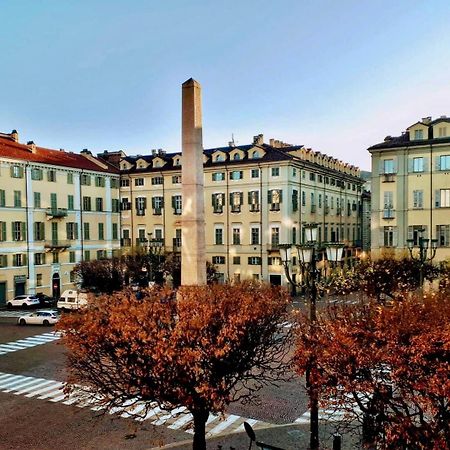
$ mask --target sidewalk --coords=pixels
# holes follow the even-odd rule
[[[256,431],[256,441],[278,447],[284,450],[307,450],[309,447],[309,424],[303,425],[282,425]],[[245,450],[249,448],[250,439],[245,432],[218,436],[207,440],[207,450],[230,450],[231,447],[237,450]],[[321,449],[332,449],[332,441],[336,423],[331,423],[321,422],[319,427]],[[355,450],[361,448],[358,437],[347,434],[342,437],[342,450]],[[160,447],[154,447],[148,450],[159,450],[163,449],[180,450],[192,450],[192,441],[188,440]],[[258,447],[253,442],[252,449],[258,450]]]

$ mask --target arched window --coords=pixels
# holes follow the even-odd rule
[[[253,151],[252,155],[252,159],[258,159],[260,156],[258,151]]]
[[[239,153],[235,153],[233,157],[233,160],[240,160],[241,158],[240,154]]]

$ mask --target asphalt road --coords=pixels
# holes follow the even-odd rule
[[[21,327],[15,324],[17,319],[4,317],[0,315],[0,449],[34,450],[69,449],[75,446],[79,449],[148,449],[179,442],[181,446],[172,448],[186,448],[186,441],[192,440],[192,435],[184,431],[182,427],[168,428],[168,424],[174,424],[174,420],[158,426],[151,424],[155,417],[141,422],[116,415],[103,415],[86,407],[64,404],[64,400],[54,401],[50,398],[39,399],[35,392],[47,390],[54,400],[57,396],[52,390],[52,386],[64,381],[66,376],[64,347],[52,333],[52,327],[31,326]],[[279,387],[266,387],[260,392],[261,404],[234,404],[230,406],[224,421],[214,420],[211,425],[218,432],[228,433],[235,431],[245,419],[253,419],[263,424],[291,424],[307,410],[307,399],[299,380],[282,383]]]

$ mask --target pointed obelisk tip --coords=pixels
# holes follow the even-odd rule
[[[200,87],[200,83],[199,82],[195,80],[192,77],[190,78],[182,84],[182,88],[183,87],[197,86]]]

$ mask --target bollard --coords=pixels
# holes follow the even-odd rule
[[[342,438],[340,434],[339,433],[335,433],[333,436],[333,450],[341,450]]]

